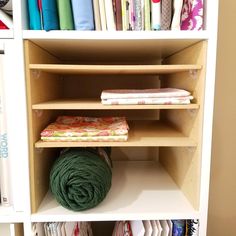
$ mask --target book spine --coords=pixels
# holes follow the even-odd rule
[[[134,5],[135,11],[134,9],[135,13],[135,23],[134,28],[137,32],[138,31],[142,30],[142,5],[141,0],[136,0],[135,3],[135,7]]]
[[[101,25],[102,31],[106,31],[107,29],[107,22],[105,10],[105,5],[104,0],[99,0],[99,8],[101,20]]]
[[[28,0],[28,4],[29,20],[29,25],[31,30],[41,30],[42,28],[40,13],[39,8],[39,4],[37,0]]]
[[[152,29],[155,30],[160,30],[161,28],[161,0],[152,0],[151,4],[152,8]]]
[[[121,0],[117,0],[115,1],[116,15],[116,29],[118,30],[122,30],[123,26],[122,25],[122,11],[121,4]]]
[[[114,16],[113,9],[112,0],[105,0],[105,9],[107,21],[107,30],[112,31],[116,30]]]
[[[4,83],[3,72],[3,56],[4,55],[0,54],[0,175],[1,199],[1,204],[5,206],[9,206],[10,204],[10,197],[9,176],[9,172],[8,161],[9,163],[8,148],[7,130],[6,123],[6,115],[4,97]]]
[[[150,16],[150,0],[145,0],[145,7],[144,5],[145,9],[144,13],[145,17],[145,30],[149,31],[150,29],[151,31]]]
[[[99,0],[93,0],[93,8],[95,23],[95,30],[100,31],[102,30],[101,21],[99,6]]]
[[[72,5],[73,13],[75,28],[77,30],[93,30],[95,29],[94,22],[93,7],[92,0],[86,0],[88,1],[80,0],[72,0]]]

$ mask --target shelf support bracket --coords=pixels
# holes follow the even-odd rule
[[[191,117],[195,117],[198,111],[197,109],[188,109],[187,111]]]
[[[197,76],[198,70],[194,69],[190,70],[189,71],[190,77],[193,79],[197,79]]]
[[[43,113],[43,110],[34,110],[35,113],[38,118],[42,117]]]
[[[32,70],[32,74],[35,79],[39,79],[41,74],[41,71],[39,70]]]
[[[35,148],[35,152],[39,154],[41,154],[44,150],[44,148]]]

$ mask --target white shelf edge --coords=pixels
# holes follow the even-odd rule
[[[12,206],[8,207],[6,207],[0,206],[0,223],[8,223],[23,222],[26,217],[26,216],[24,212],[16,212]]]
[[[0,30],[0,39],[13,39],[14,37],[14,33],[13,29],[9,29],[7,30]]]
[[[46,32],[41,30],[23,30],[23,39],[82,39],[87,40],[91,39],[95,40],[104,39],[102,40],[109,39],[120,40],[124,39],[129,40],[129,39],[136,40],[145,39],[143,40],[162,39],[197,39],[201,40],[208,39],[209,35],[207,31],[150,31],[95,31],[61,31],[59,30]]]
[[[104,201],[94,208],[81,212],[74,212],[64,208],[58,204],[50,192],[47,193],[37,213],[31,214],[31,221],[34,222],[61,221],[91,221],[128,220],[163,219],[199,219],[200,215],[199,211],[195,210],[181,191],[176,185],[171,178],[160,164],[148,161],[120,161],[114,162],[113,179],[112,187]]]

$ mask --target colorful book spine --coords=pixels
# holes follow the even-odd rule
[[[92,0],[85,0],[87,1],[81,0],[72,0],[72,6],[74,21],[75,29],[78,30],[94,30],[95,28],[94,24],[93,7]]]
[[[153,0],[151,1],[152,15],[152,30],[160,30],[161,28],[161,0]]]
[[[6,114],[4,96],[4,86],[3,79],[4,81],[2,70],[3,72],[3,56],[4,55],[0,54],[0,104],[0,178],[1,198],[1,204],[5,206],[9,206],[10,204],[10,198],[9,177],[9,166],[8,161],[9,163],[8,148],[7,127],[6,124]]]
[[[58,12],[56,0],[42,0],[42,4],[43,20],[43,26],[44,30],[48,31],[53,30],[59,30],[59,25]]]
[[[203,28],[203,0],[198,0],[194,1],[190,0],[184,0],[182,9],[181,18],[181,30],[202,30]]]
[[[115,0],[115,5],[116,13],[115,17],[116,15],[116,29],[118,30],[122,30],[122,11],[121,4],[121,0]]]
[[[57,0],[58,11],[59,17],[60,29],[63,30],[72,30],[74,29],[73,18],[72,13],[71,2],[67,0]]]

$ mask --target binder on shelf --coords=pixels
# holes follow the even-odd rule
[[[53,30],[58,30],[59,28],[58,12],[57,7],[56,0],[42,0],[42,4],[43,22],[43,26],[44,30],[48,31]]]
[[[40,14],[39,5],[37,0],[28,0],[28,4],[29,20],[29,26],[31,30],[42,30],[41,18]]]
[[[71,2],[67,0],[57,0],[57,2],[59,18],[60,29],[63,30],[73,30],[74,28],[73,18],[72,11]]]
[[[72,6],[74,21],[75,29],[78,30],[94,30],[94,20],[93,11],[92,0],[86,0],[88,1],[80,0],[72,0]]]
[[[13,21],[11,17],[2,10],[0,8],[0,22],[1,20],[8,29],[12,29],[13,27]]]
[[[6,113],[4,101],[4,81],[2,70],[3,72],[3,54],[0,54],[0,178],[1,198],[1,204],[4,206],[9,206],[10,204],[10,198],[9,177],[9,168],[8,143],[7,135],[6,118]]]

